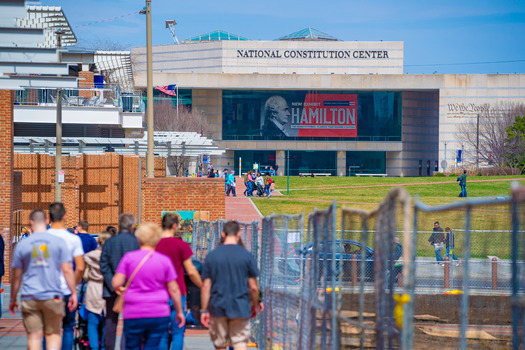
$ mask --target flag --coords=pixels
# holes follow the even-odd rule
[[[176,85],[169,85],[165,86],[156,86],[156,89],[168,95],[176,97],[177,96],[176,89]]]

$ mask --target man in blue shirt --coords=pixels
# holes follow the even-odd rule
[[[238,222],[230,221],[224,225],[222,236],[225,242],[207,255],[203,269],[202,278],[204,282],[201,291],[201,321],[203,325],[210,328],[210,337],[216,349],[225,349],[228,341],[235,350],[246,349],[250,336],[250,318],[254,317],[260,312],[259,303],[259,292],[257,281],[258,271],[255,260],[251,253],[239,245],[241,232]]]
[[[80,220],[78,223],[77,230],[77,234],[80,239],[81,239],[84,252],[86,254],[91,251],[96,249],[98,245],[96,241],[88,232],[89,227],[89,223],[85,220]]]

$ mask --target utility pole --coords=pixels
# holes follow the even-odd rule
[[[289,173],[290,175],[289,160],[290,156],[289,155],[289,150],[287,150],[287,157],[286,155],[287,162],[286,166],[287,176],[287,196],[289,196]]]
[[[154,146],[153,127],[154,122],[153,109],[153,93],[152,60],[152,44],[151,21],[151,0],[146,0],[146,15],[147,37],[147,144],[146,167],[146,174],[147,178],[154,178]]]
[[[477,117],[477,126],[476,143],[476,169],[479,170],[479,123],[480,115],[478,112]]]
[[[57,100],[56,119],[56,141],[55,168],[55,202],[62,202],[61,180],[63,180],[58,176],[62,169],[62,102],[62,89],[57,87],[57,95],[56,102]],[[61,62],[61,47],[62,49],[61,40],[62,30],[60,27],[55,33],[57,36],[57,47],[58,61]]]

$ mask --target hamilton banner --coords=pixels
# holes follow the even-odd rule
[[[303,100],[295,100],[289,101],[281,95],[274,95],[269,97],[262,108],[261,125],[261,136],[302,137],[357,137],[357,94],[325,94],[307,93]]]

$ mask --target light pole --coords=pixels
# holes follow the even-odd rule
[[[289,175],[290,171],[289,164],[289,158],[290,158],[289,154],[289,150],[287,150],[287,162],[286,166],[287,174],[287,196],[289,196]]]
[[[152,65],[152,44],[151,21],[151,0],[146,0],[146,15],[147,37],[147,144],[146,167],[146,174],[147,178],[154,178],[154,148],[153,127],[154,122],[153,107],[153,88]]]
[[[477,117],[477,126],[476,143],[476,169],[479,170],[479,123],[480,115],[478,112]]]
[[[62,102],[62,89],[57,87],[57,95],[56,102],[57,100],[56,119],[56,141],[55,168],[55,202],[62,202],[61,185],[61,178],[58,176],[62,169]],[[63,32],[60,27],[55,33],[57,36],[57,45],[58,61],[61,62],[61,36]]]

